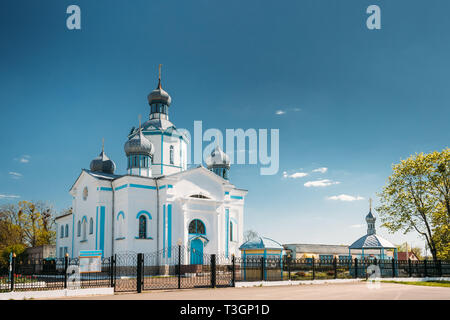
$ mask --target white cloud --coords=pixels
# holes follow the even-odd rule
[[[15,172],[11,172],[13,171],[9,172],[9,175],[11,175],[11,177],[15,179],[19,179],[23,177],[23,175],[19,173]]]
[[[309,181],[304,184],[305,187],[324,187],[336,184],[338,184],[341,182],[333,181],[332,181],[328,179],[321,179],[323,180]]]
[[[286,111],[282,110],[278,110],[274,113],[277,115],[282,115],[286,113]]]
[[[344,194],[340,194],[342,195],[335,196],[331,196],[326,199],[331,200],[336,200],[349,202],[361,200],[364,200],[364,198],[359,196],[352,196]]]
[[[5,199],[16,198],[20,198],[20,196],[16,195],[12,195],[0,194],[0,199]]]
[[[13,159],[21,163],[29,163],[31,156],[29,155],[24,155],[19,158],[18,158]]]
[[[327,172],[328,168],[324,167],[320,168],[319,168],[312,170],[312,172],[316,172],[325,173]]]
[[[289,175],[285,170],[283,173],[283,177],[286,178],[292,178],[296,179],[297,178],[301,178],[306,176],[309,174],[302,172],[297,172]]]

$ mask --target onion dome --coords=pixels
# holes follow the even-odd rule
[[[114,174],[116,167],[115,163],[107,157],[102,147],[102,151],[99,156],[92,160],[90,164],[90,170],[93,172],[99,172],[111,174]]]
[[[230,159],[228,155],[224,152],[223,152],[219,146],[218,144],[213,151],[211,153],[210,157],[208,157],[205,161],[207,165],[208,168],[220,167],[224,167],[228,169],[230,168]]]
[[[127,156],[134,154],[139,155],[143,155],[152,156],[155,150],[153,144],[142,134],[142,130],[139,130],[135,135],[126,142],[124,146],[124,150]]]
[[[151,92],[148,96],[148,102],[151,106],[153,104],[160,103],[169,106],[170,106],[171,102],[171,98],[169,94],[164,90],[162,89],[161,84],[161,80],[159,79],[157,88]]]

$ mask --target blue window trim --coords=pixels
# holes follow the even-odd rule
[[[230,196],[231,199],[236,199],[241,200],[244,198],[240,196]]]
[[[136,237],[134,238],[137,240],[153,240],[153,238],[151,237],[144,238]]]
[[[136,216],[136,219],[140,219],[138,218],[142,215],[146,215],[151,221],[152,217],[151,215],[148,211],[142,210],[141,211],[140,210]]]
[[[117,218],[115,219],[119,220],[119,217],[122,216],[123,218],[124,219],[125,219],[125,215],[123,211],[121,211],[117,214]]]
[[[82,224],[84,220],[87,224],[87,219],[86,215],[82,217],[81,222]]]

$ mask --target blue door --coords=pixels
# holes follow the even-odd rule
[[[203,243],[200,239],[196,239],[192,241],[191,242],[191,254],[190,263],[193,264],[202,265],[203,263]]]

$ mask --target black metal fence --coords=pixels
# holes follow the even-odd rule
[[[102,258],[99,270],[92,272],[80,272],[80,262],[78,258],[71,259],[67,257],[59,259],[33,259],[17,260],[14,256],[8,264],[0,266],[0,292],[19,291],[31,291],[54,290],[70,288],[80,288],[109,287],[113,285],[113,265],[112,258]]]
[[[437,277],[450,276],[450,261],[441,261],[423,260],[419,261],[405,260],[397,260],[391,259],[387,260],[367,259],[331,259],[331,260],[307,258],[303,259],[292,259],[287,257],[281,258],[236,258],[236,281],[267,281],[300,280],[339,279],[366,278],[373,276],[385,278],[398,277]]]
[[[335,259],[329,260],[308,258],[304,259],[253,257],[242,258],[231,256],[198,253],[190,247],[176,246],[172,248],[151,253],[126,252],[117,254],[112,257],[102,258],[101,263],[92,271],[81,272],[80,260],[78,258],[46,259],[17,261],[14,257],[9,264],[0,264],[0,292],[36,290],[49,290],[71,288],[115,287],[115,292],[141,292],[145,290],[194,288],[235,286],[237,281],[273,281],[368,278],[374,275],[378,277],[439,277],[450,276],[450,261],[437,261],[427,260],[415,261],[364,259]]]

